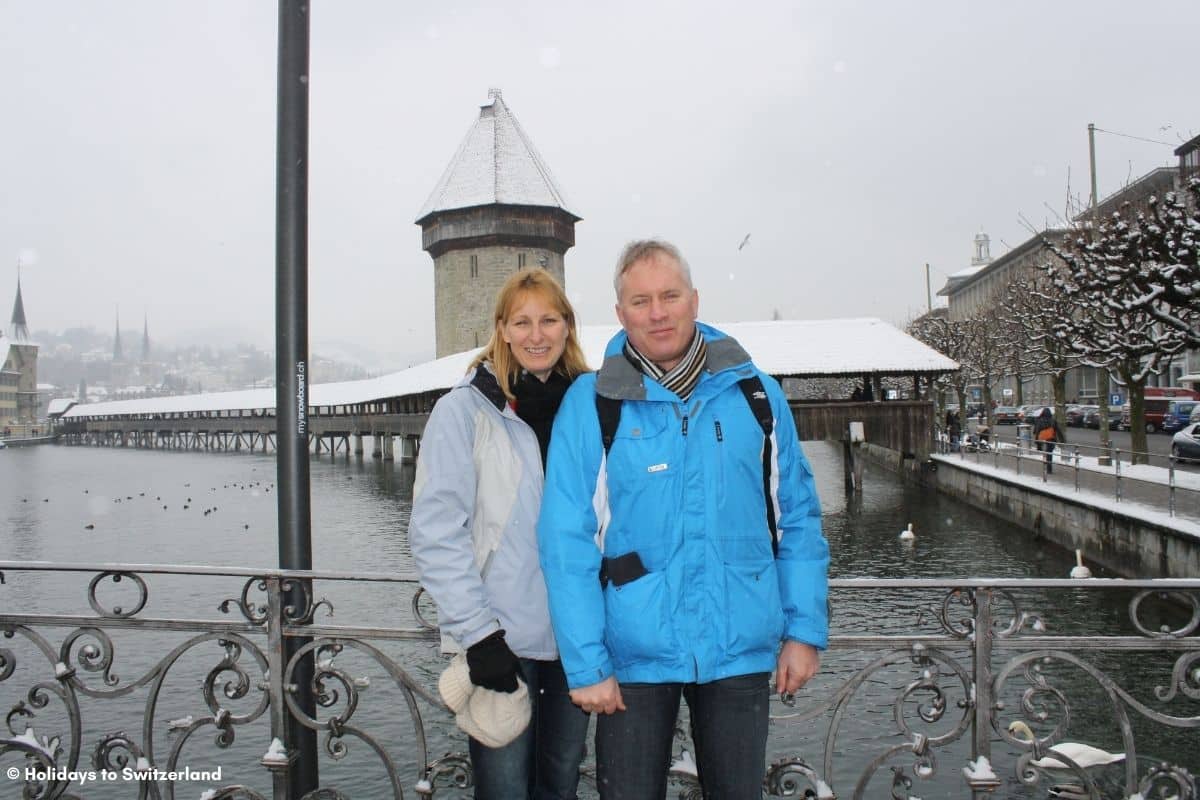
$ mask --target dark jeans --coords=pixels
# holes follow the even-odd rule
[[[620,689],[627,711],[597,717],[596,746],[598,787],[601,800],[652,800],[666,798],[668,770],[672,759],[672,744],[681,695],[688,703],[697,765],[704,798],[718,800],[761,800],[765,769],[769,695],[768,673],[757,673],[701,684],[621,684]]]
[[[1055,441],[1045,441],[1037,440],[1036,445],[1037,449],[1046,453],[1044,457],[1045,463],[1045,470],[1048,475],[1053,472],[1053,452],[1055,448]]]
[[[469,751],[474,773],[476,800],[575,800],[580,768],[585,752],[589,715],[571,702],[561,662],[520,659],[522,671],[534,704],[531,723],[515,741],[501,748],[489,748],[473,739],[469,739]]]

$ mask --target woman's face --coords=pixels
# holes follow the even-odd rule
[[[513,355],[521,366],[540,380],[545,381],[563,354],[568,334],[567,324],[563,315],[537,292],[527,292],[520,296],[501,326],[501,332]]]

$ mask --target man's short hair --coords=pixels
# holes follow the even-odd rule
[[[664,240],[646,239],[631,242],[625,246],[618,260],[614,274],[614,289],[619,302],[623,276],[635,263],[658,254],[669,256],[679,265],[681,273],[689,289],[694,288],[690,271],[690,266],[677,247]]]

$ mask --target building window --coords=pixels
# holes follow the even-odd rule
[[[478,256],[473,254],[469,256],[470,272],[470,278],[478,278]]]
[[[526,253],[518,253],[518,269],[523,269],[526,265]]]

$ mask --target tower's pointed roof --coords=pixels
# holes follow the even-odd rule
[[[420,212],[416,222],[420,225],[429,215],[448,210],[495,204],[535,206],[560,208],[570,214],[564,194],[557,185],[549,169],[502,99],[500,89],[491,89],[488,101],[481,106],[480,114]]]
[[[150,353],[150,338],[148,330],[148,315],[144,315],[144,326],[142,346],[142,362],[149,361]]]
[[[28,328],[24,309],[21,289],[20,276],[18,271],[17,289],[11,321],[12,335],[13,341],[19,343],[28,343],[31,339]]]

